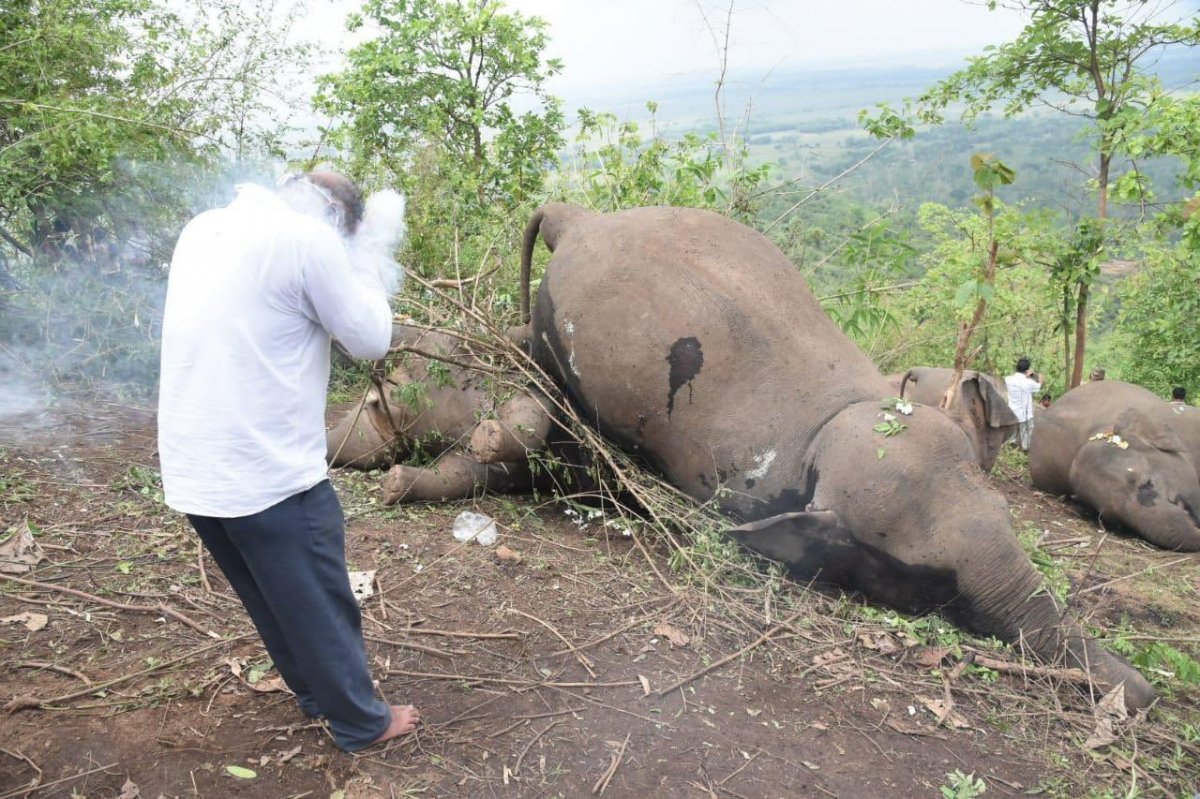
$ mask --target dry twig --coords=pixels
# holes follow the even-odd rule
[[[622,762],[623,756],[631,736],[628,732],[618,751],[612,758],[609,768],[594,785],[592,791],[593,795],[602,795]]]
[[[6,574],[0,573],[0,577],[30,587],[69,594],[95,603],[121,610],[136,612],[165,615],[174,618],[194,630],[210,637],[220,638],[215,632],[206,629],[185,615],[161,603],[153,607],[148,606],[120,603],[109,600],[71,588],[19,578]]]

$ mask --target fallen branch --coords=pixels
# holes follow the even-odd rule
[[[566,645],[568,648],[567,652],[574,654],[578,661],[594,680],[597,676],[592,668],[592,663],[590,659],[580,651],[554,627],[547,622],[537,617],[514,608],[509,608],[509,612],[514,613],[538,623],[547,629]]]
[[[92,685],[91,680],[81,673],[71,669],[51,663],[43,661],[24,661],[13,664],[18,668],[26,668],[51,671],[59,673],[79,679],[86,685]]]
[[[217,633],[206,629],[185,615],[163,604],[148,606],[120,603],[70,588],[36,581],[27,580],[9,575],[0,573],[0,577],[25,586],[64,593],[113,608],[128,611],[163,615],[172,617],[201,634],[219,639]]]
[[[618,751],[613,757],[608,769],[594,785],[592,791],[593,795],[602,795],[621,763],[631,736],[631,732],[627,734]]]
[[[626,687],[640,685],[639,681],[635,680],[606,682],[552,682],[470,675],[429,672],[421,672],[392,669],[388,669],[387,674],[420,679],[448,680],[468,682],[479,682],[508,685],[515,685],[532,687],[537,686],[556,688],[584,688],[588,689]]]
[[[214,593],[211,585],[208,579],[204,562],[204,553],[203,542],[197,539],[197,559],[201,583],[207,593],[211,594]]]
[[[534,744],[553,728],[563,723],[562,721],[554,721],[547,725],[548,726],[535,735],[526,745],[519,754],[511,771],[512,775],[517,776],[524,758]]]
[[[44,775],[42,769],[31,759],[19,751],[11,751],[7,749],[0,748],[0,752],[2,752],[17,760],[25,761],[36,773],[36,777],[31,781],[30,786],[27,790],[33,791]]]
[[[988,657],[978,653],[974,653],[974,664],[1005,673],[1029,677],[1040,677],[1055,678],[1083,684],[1090,684],[1092,679],[1083,669],[1017,664]]]
[[[4,706],[3,711],[10,713],[28,709],[52,709],[51,706],[97,692],[113,686],[172,666],[220,646],[232,643],[247,638],[251,634],[246,634],[206,645],[181,656],[123,676],[92,685],[84,689],[45,700],[29,695],[15,697]]]
[[[798,611],[785,621],[774,626],[750,644],[718,661],[680,680],[668,687],[657,692],[657,695],[661,697],[706,674],[721,667],[754,649],[778,633],[784,631],[806,611]]]
[[[1194,556],[1185,556],[1168,562],[1164,564],[1153,564],[1140,571],[1109,580],[1105,582],[1079,590],[1076,594],[1083,594],[1088,593],[1102,589],[1116,583],[1131,579],[1159,569],[1164,569],[1171,566],[1194,559]]]
[[[12,790],[0,795],[0,799],[9,799],[21,795],[26,795],[32,792],[41,790],[88,776],[95,773],[116,767],[119,762],[115,762],[110,764],[94,768],[90,770],[42,784],[19,788]]]
[[[522,638],[521,634],[513,632],[495,633],[464,631],[449,631],[437,629],[414,627],[408,627],[401,631],[406,634],[425,635],[479,639],[518,639]]]
[[[465,654],[462,652],[453,653],[443,650],[412,643],[393,640],[364,634],[365,640],[418,651],[448,660],[453,660],[455,654]]]
[[[499,270],[500,264],[488,271],[464,278],[440,278],[429,281],[432,286],[443,289],[460,289],[470,285],[475,282],[484,280],[494,274]]]

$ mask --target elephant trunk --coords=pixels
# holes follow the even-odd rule
[[[995,553],[994,557],[978,559],[973,567],[959,572],[959,591],[972,607],[964,609],[977,631],[1012,642],[1022,642],[1042,659],[1052,663],[1062,661],[1066,666],[1083,670],[1100,692],[1105,693],[1123,684],[1126,707],[1131,711],[1147,706],[1154,701],[1156,694],[1149,682],[1125,659],[1106,650],[1086,635],[1077,623],[1065,617],[1065,612],[1048,592],[1041,577],[1014,541],[1010,551]]]

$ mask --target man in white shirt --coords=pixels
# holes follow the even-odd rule
[[[1028,452],[1034,422],[1033,405],[1033,394],[1041,389],[1041,380],[1040,375],[1030,372],[1031,364],[1028,358],[1022,357],[1017,361],[1015,373],[1005,378],[1009,405],[1019,421],[1017,436],[1022,451]]]
[[[325,715],[339,747],[351,751],[413,731],[420,716],[413,706],[389,706],[376,697],[367,665],[358,605],[350,589],[344,554],[344,517],[327,475],[324,418],[332,336],[356,357],[380,359],[390,346],[391,314],[383,279],[374,263],[352,258],[344,238],[354,235],[363,214],[362,196],[348,179],[332,173],[310,173],[289,179],[276,191],[244,184],[232,204],[197,215],[181,232],[172,260],[163,325],[158,425],[160,460],[167,505],[184,513],[244,604],[278,670],[309,716]]]

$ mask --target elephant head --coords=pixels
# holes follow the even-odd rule
[[[1101,519],[1114,519],[1159,547],[1188,551],[1200,551],[1200,479],[1194,457],[1177,434],[1149,415],[1130,407],[1119,415],[1111,428],[1095,432],[1079,450],[1070,466],[1069,477],[1073,493],[1082,501],[1099,512]]]
[[[962,375],[953,407],[946,412],[971,439],[977,459],[984,472],[990,471],[1004,443],[1012,437],[1019,424],[996,380],[990,376],[968,369]],[[953,369],[931,367],[915,367],[905,374],[899,384],[899,396],[937,407],[953,376]]]
[[[334,467],[349,466],[365,470],[389,467],[399,456],[402,443],[396,428],[396,415],[401,410],[387,402],[374,387],[367,392],[362,402],[347,410],[334,427],[327,432],[327,461]]]
[[[1006,502],[985,486],[985,478],[969,465],[972,459],[965,440],[946,416],[931,408],[917,406],[900,434],[888,437],[872,433],[878,420],[878,403],[860,403],[840,413],[823,428],[810,450],[807,471],[817,482],[805,511],[781,514],[733,528],[729,534],[750,549],[784,563],[797,578],[827,581],[860,590],[893,606],[916,612],[938,611],[975,632],[1024,643],[1045,659],[1062,659],[1089,672],[1102,691],[1123,684],[1128,707],[1142,707],[1154,700],[1154,690],[1130,664],[1091,641],[1043,587],[1043,581],[1013,536]]]

